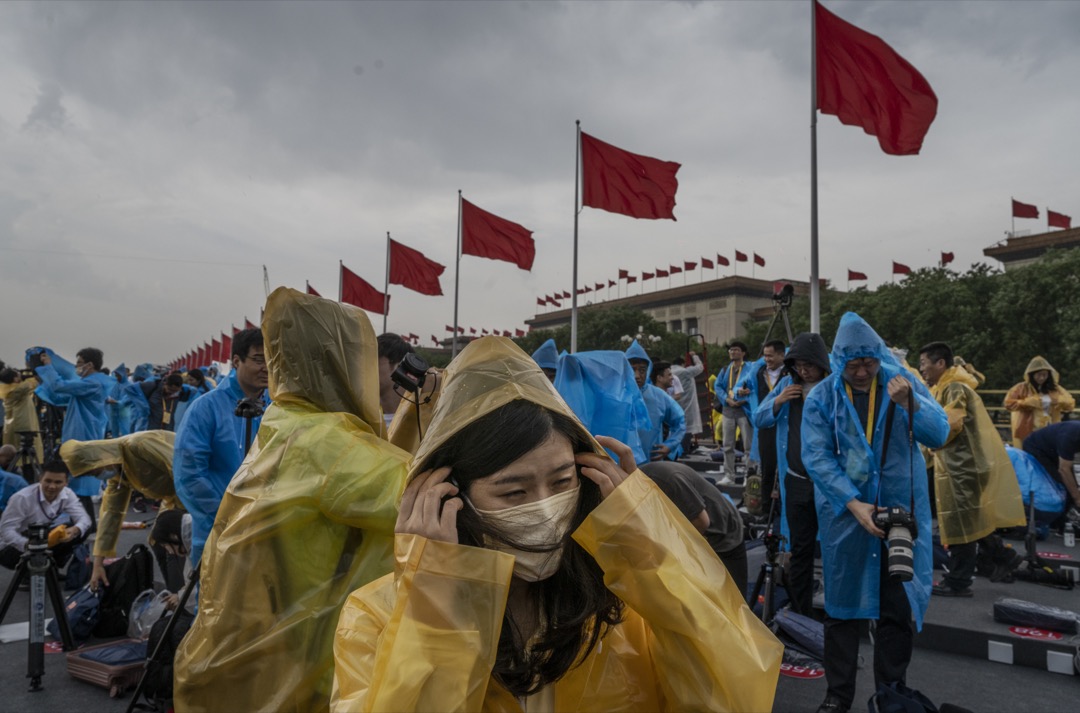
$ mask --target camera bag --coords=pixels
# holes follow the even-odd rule
[[[101,599],[99,620],[93,632],[97,638],[112,638],[126,635],[128,627],[128,616],[132,605],[141,592],[153,588],[153,556],[147,545],[135,544],[125,556],[106,566],[105,571],[109,584]]]
[[[1078,633],[1078,620],[1080,616],[1075,612],[1023,600],[1010,598],[1002,598],[995,602],[993,608],[993,617],[996,622],[1059,632],[1072,635]]]
[[[100,592],[91,591],[87,585],[74,593],[66,600],[63,612],[54,612],[54,618],[49,624],[46,630],[55,640],[61,640],[61,634],[59,625],[55,618],[61,615],[66,615],[73,639],[77,642],[82,642],[90,638],[99,620]]]

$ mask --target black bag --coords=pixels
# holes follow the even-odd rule
[[[65,604],[64,612],[54,612],[54,618],[49,624],[46,630],[55,640],[61,640],[61,634],[59,625],[55,617],[66,615],[72,637],[77,643],[89,639],[94,630],[99,618],[100,593],[89,589],[89,587],[83,587],[69,597]]]
[[[179,617],[168,640],[163,643],[156,659],[148,659],[145,666],[143,695],[158,709],[168,710],[173,693],[173,678],[175,654],[183,638],[192,625],[194,616],[186,611],[168,614],[161,617],[151,628],[147,644],[148,656],[152,655],[162,637],[172,616]]]
[[[84,543],[80,543],[74,547],[65,576],[64,590],[70,590],[77,589],[87,584],[92,573],[92,562],[89,547]]]
[[[105,571],[109,584],[101,598],[99,621],[93,632],[97,638],[108,638],[125,636],[128,628],[128,616],[131,606],[140,593],[147,589],[153,589],[153,571],[154,561],[150,549],[141,543],[131,548],[125,556],[106,566]]]
[[[896,682],[888,684],[880,684],[868,702],[869,713],[939,713],[938,708],[923,694],[900,683]]]

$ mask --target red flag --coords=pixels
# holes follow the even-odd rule
[[[481,330],[481,334],[486,336],[487,334],[488,336],[489,332],[486,328],[482,328]]]
[[[537,305],[540,306],[544,306],[547,304],[547,300],[543,298],[538,297],[536,300]]]
[[[1066,229],[1071,229],[1071,217],[1051,210],[1047,208],[1048,222],[1048,226]]]
[[[906,275],[911,273],[911,268],[906,265],[893,261],[892,266],[892,274],[902,274]]]
[[[232,334],[235,335],[241,331],[240,329],[235,327],[236,326],[232,326]]]
[[[848,269],[848,281],[860,281],[869,280],[866,274],[861,272],[855,271]]]
[[[397,284],[426,295],[438,296],[443,294],[439,281],[439,277],[445,270],[444,266],[425,257],[421,252],[390,239],[389,243],[390,257],[390,271],[389,280],[390,284]]]
[[[637,276],[629,276],[626,278],[627,284],[629,284],[636,283],[638,279]]]
[[[567,291],[563,291],[561,297],[563,299],[569,299],[573,296]]]
[[[464,328],[459,326],[457,329],[457,333],[462,334],[465,332]]]
[[[676,266],[669,266],[669,273],[672,274],[678,274],[682,272],[684,270],[680,267]]]
[[[1030,218],[1037,219],[1039,216],[1039,212],[1036,206],[1023,203],[1012,199],[1012,216],[1018,218]]]
[[[703,257],[701,259],[701,265],[702,269],[712,269],[715,267],[714,263],[711,259],[707,259]]]
[[[724,256],[717,254],[717,264],[720,266],[730,266],[730,261]]]
[[[519,337],[523,337],[527,335],[526,334],[524,330],[518,329],[516,327],[515,332],[515,336]]]
[[[764,267],[766,263],[764,259],[756,253],[754,253],[753,256],[754,263],[755,265]]]
[[[221,336],[221,361],[227,361],[231,358],[232,352],[232,340],[231,336],[228,336],[223,332]]]
[[[505,330],[502,332],[502,336],[507,337],[511,337],[511,333],[509,330]]]
[[[954,252],[947,252],[941,251],[941,264],[944,265],[951,263],[954,259]]]
[[[477,332],[478,331],[474,328],[470,327],[468,331],[472,334],[476,334]]]
[[[221,354],[221,345],[220,341],[216,339],[211,339],[211,352],[213,361],[223,361]]]
[[[628,270],[622,269],[621,268],[618,272],[618,278],[621,279],[625,279],[629,277],[629,273]]]
[[[464,254],[510,262],[525,270],[531,270],[535,255],[535,243],[532,237],[532,232],[522,226],[481,209],[462,198],[461,202],[462,224],[462,254]]]
[[[697,265],[697,262],[684,261],[683,269],[688,271],[696,269]]]
[[[738,262],[748,262],[749,259],[747,255],[737,250],[735,252],[735,260]]]
[[[895,155],[918,154],[926,134],[937,113],[938,100],[927,80],[909,63],[881,39],[841,19],[815,1],[816,36],[817,106],[822,113],[836,115],[843,124],[863,127],[865,132],[878,138],[880,146],[885,153]]]
[[[307,294],[319,297],[322,295],[312,287],[309,282],[306,282],[306,290]]]
[[[353,305],[377,314],[385,314],[388,310],[389,297],[375,288],[369,283],[354,273],[342,264],[341,268],[342,302]]]
[[[675,220],[673,213],[678,182],[676,176],[680,164],[631,153],[581,132],[582,191],[583,205],[636,218],[655,219],[669,218]]]
[[[642,280],[649,280],[654,278],[656,274],[648,272],[643,272],[642,275]]]
[[[257,329],[256,325],[249,321],[245,315],[245,329]]]
[[[613,286],[617,286],[617,282],[616,281],[608,280],[607,287],[609,288]]]
[[[204,354],[204,350],[200,347],[195,351],[195,366],[201,366],[205,364]]]
[[[661,269],[657,269],[656,272],[656,276],[659,277],[669,277],[669,272],[665,270]]]
[[[215,355],[212,348],[210,344],[204,342],[204,364],[209,364],[215,360]]]
[[[583,288],[583,292],[586,293],[592,292],[592,287],[588,286],[586,286]]]
[[[439,340],[435,335],[431,335],[431,338],[434,344],[437,345],[439,344]]]
[[[454,328],[452,326],[446,325],[445,327],[445,331],[453,333],[454,332]]]

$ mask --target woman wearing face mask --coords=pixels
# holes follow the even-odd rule
[[[395,532],[396,571],[351,594],[340,617],[335,647],[335,679],[331,710],[460,711],[692,710],[765,712],[771,708],[783,648],[748,608],[710,546],[650,480],[635,469],[632,451],[613,439],[592,439],[533,361],[507,338],[489,337],[472,342],[447,369],[441,395],[414,461]],[[601,443],[621,458],[618,466],[605,455]]]

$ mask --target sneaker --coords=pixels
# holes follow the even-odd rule
[[[1080,510],[1076,507],[1070,507],[1068,511],[1066,516],[1069,522],[1070,522],[1076,527],[1080,527]]]
[[[1023,557],[1017,552],[1011,548],[1005,548],[1005,552],[1001,555],[1002,559],[994,564],[994,568],[989,578],[991,582],[1013,582],[1012,574],[1019,566],[1023,561]]]
[[[726,474],[717,481],[717,485],[724,486],[743,486],[745,483],[745,478],[737,476],[733,478],[730,474]]]
[[[956,589],[944,584],[935,584],[932,588],[932,595],[944,597],[963,598],[971,598],[974,594],[969,586],[961,589]]]
[[[817,710],[817,713],[848,713],[850,706],[834,695],[829,694]]]

